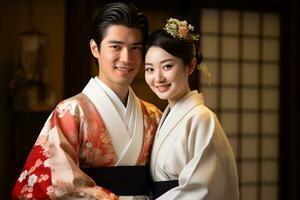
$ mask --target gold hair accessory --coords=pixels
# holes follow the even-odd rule
[[[206,75],[208,82],[209,86],[211,83],[211,74],[208,70],[207,66],[205,62],[203,62],[197,66],[197,69],[202,72],[202,73]]]
[[[181,21],[177,19],[173,18],[169,18],[164,28],[165,31],[173,36],[174,38],[185,39],[199,40],[199,35],[197,34],[193,34],[190,32],[194,30],[194,27],[190,24],[188,24],[186,20]]]

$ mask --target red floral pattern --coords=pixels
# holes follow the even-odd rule
[[[35,145],[32,150],[27,161],[19,178],[18,179],[13,191],[13,199],[33,199],[33,197],[36,199],[45,199],[45,194],[50,197],[53,191],[51,183],[51,179],[50,174],[51,174],[48,161],[48,154],[47,150],[41,145]]]
[[[12,199],[63,199],[78,195],[82,198],[105,199],[118,199],[115,195],[105,189],[95,185],[93,181],[79,169],[82,167],[93,167],[114,166],[117,160],[116,153],[112,145],[111,139],[101,118],[93,105],[85,95],[81,94],[60,103],[53,112],[44,126],[32,150],[16,183],[12,193]],[[154,106],[140,100],[144,118],[144,142],[141,154],[136,165],[145,165],[148,161],[149,157],[149,153],[161,114],[159,110]],[[62,169],[67,171],[65,177],[59,177],[59,180],[53,180],[53,174]],[[77,181],[80,181],[80,187],[73,184]],[[70,182],[68,174],[74,176]]]

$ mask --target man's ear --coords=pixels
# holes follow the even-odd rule
[[[96,43],[92,38],[90,41],[90,48],[92,53],[95,58],[98,58],[99,54],[99,52],[98,47]]]
[[[193,58],[191,62],[187,67],[187,71],[188,75],[192,74],[195,68],[196,64],[196,58]]]

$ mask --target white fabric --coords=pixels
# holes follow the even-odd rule
[[[127,107],[126,107],[115,93],[97,77],[94,77],[95,82],[98,84],[108,96],[112,102],[116,109],[120,115],[129,131],[128,132],[130,135],[131,137],[135,127],[134,125],[135,117],[136,116],[131,114],[135,112],[135,105],[136,102],[134,97],[135,97],[134,93],[130,87],[129,89],[129,93],[127,101]]]
[[[104,83],[103,83],[97,76],[93,78],[95,82],[107,95],[110,99],[120,115],[122,119],[124,119],[126,110],[126,108],[125,106],[115,93]]]
[[[143,139],[143,117],[141,107],[139,102],[137,98],[130,88],[129,93],[129,98],[131,106],[126,109],[130,113],[129,117],[132,124],[132,131],[129,130],[124,122],[116,108],[107,94],[103,90],[96,81],[92,78],[86,86],[83,91],[83,92],[93,103],[100,114],[107,129],[111,137],[114,148],[118,157],[118,161],[116,166],[127,165],[135,165],[140,155],[142,149]],[[130,133],[128,132],[132,132],[132,138]]]
[[[196,91],[192,91],[183,97],[172,109],[168,106],[164,112],[162,118],[155,140],[151,157],[151,173],[155,181],[178,180],[180,185],[170,190],[158,198],[160,200],[199,200],[203,199],[210,200],[234,200],[238,199],[238,180],[235,159],[227,138],[217,118],[214,113],[204,106],[203,96]]]
[[[128,128],[130,136],[132,136],[131,140],[126,149],[127,149],[119,160],[116,165],[120,166],[125,165],[135,165],[139,157],[142,150],[144,131],[143,122],[143,115],[141,106],[138,98],[136,97],[131,89],[129,89],[129,99],[131,99],[128,106],[127,111],[129,115],[128,117],[129,119],[129,123]]]
[[[51,180],[54,185],[58,184],[62,179],[63,176],[65,182],[72,182],[74,179],[74,175],[72,172],[72,166],[67,162],[63,162],[68,159],[66,154],[61,147],[61,140],[65,139],[59,136],[59,132],[61,132],[57,127],[53,127],[49,132],[49,135],[48,140],[52,150],[51,149],[52,156],[48,159],[52,166],[53,165],[57,167],[53,168],[50,168],[51,172]]]

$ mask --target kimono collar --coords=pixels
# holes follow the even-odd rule
[[[122,119],[111,99],[108,95],[96,82],[93,77],[86,86],[82,92],[89,98],[96,108],[105,125],[108,134],[110,134],[113,146],[118,158],[116,165],[135,165],[139,157],[140,153],[142,149],[143,141],[143,133],[144,129],[143,120],[143,115],[139,99],[135,95],[132,90],[129,90],[129,96],[132,96],[132,101],[131,106],[127,105],[128,120]]]
[[[171,109],[169,105],[166,108],[162,116],[161,122],[160,122],[158,130],[162,128],[162,126],[166,126],[166,123],[171,129],[170,125],[172,124],[173,125],[177,124],[184,115],[196,106],[200,104],[204,104],[204,100],[203,95],[196,90],[194,90],[189,92],[185,95],[174,105],[172,109]]]
[[[126,107],[125,106],[120,99],[114,92],[111,88],[110,88],[104,83],[96,76],[96,77],[92,78],[94,79],[96,84],[106,93],[111,100],[115,107],[118,111],[123,119],[124,119],[126,111]],[[128,105],[129,98],[127,98],[127,104],[125,105]]]

